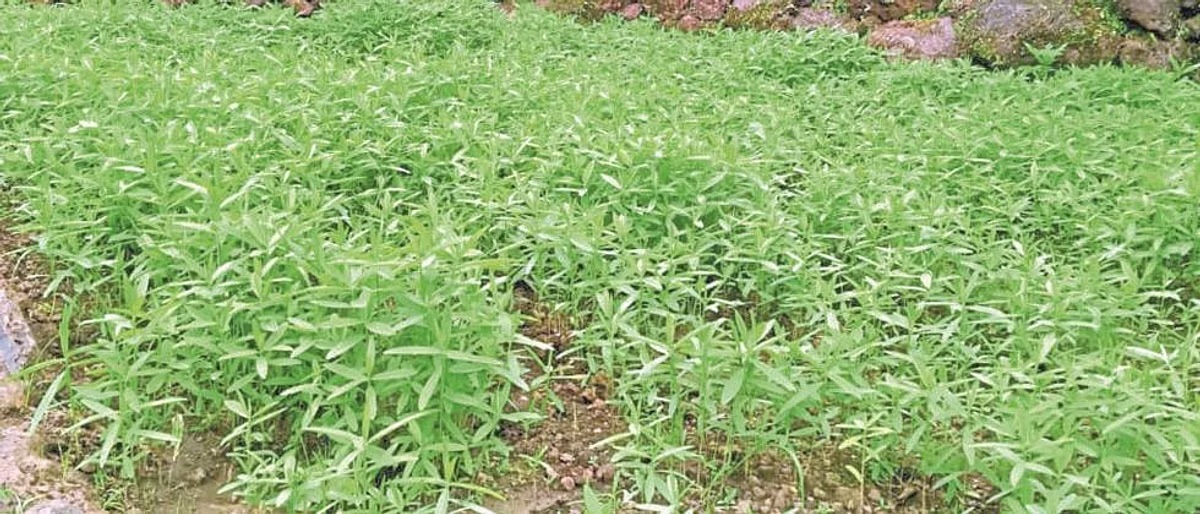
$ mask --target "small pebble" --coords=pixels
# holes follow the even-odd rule
[[[560,484],[564,490],[570,491],[575,489],[576,485],[575,479],[569,476],[565,476],[560,480]]]
[[[558,460],[563,463],[570,463],[574,462],[575,458],[572,454],[567,453],[563,453],[558,456]]]
[[[609,464],[603,464],[596,469],[595,476],[600,482],[609,482],[615,477],[615,469],[613,465]]]
[[[877,489],[872,488],[867,495],[869,501],[873,504],[878,504],[882,500],[882,496],[881,492]]]
[[[829,498],[828,493],[823,489],[817,487],[812,489],[812,497],[818,500],[825,500]]]

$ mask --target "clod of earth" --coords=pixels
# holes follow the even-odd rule
[[[933,20],[906,20],[889,22],[872,30],[867,39],[869,45],[884,50],[891,55],[914,59],[942,59],[957,57],[957,46],[953,22],[950,18],[944,17]]]

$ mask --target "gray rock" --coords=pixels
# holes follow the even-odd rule
[[[1011,66],[1031,64],[1037,62],[1025,47],[1026,43],[1036,48],[1052,45],[1056,46],[1079,40],[1087,28],[1086,24],[1079,16],[1070,0],[979,0],[960,3],[955,9],[959,15],[957,34],[960,47],[973,57],[994,66]]]
[[[0,378],[15,373],[21,369],[28,355],[35,347],[34,341],[28,325],[15,302],[11,300],[4,289],[3,284],[0,284]]]
[[[1117,0],[1117,6],[1123,16],[1132,22],[1151,32],[1165,36],[1171,35],[1177,27],[1180,20],[1181,0]]]

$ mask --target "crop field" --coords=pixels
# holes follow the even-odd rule
[[[231,470],[220,493],[284,512],[866,512],[1191,513],[1200,510],[1200,87],[1179,73],[1116,68],[984,70],[965,62],[893,63],[852,36],[833,32],[669,31],[645,21],[580,23],[526,6],[509,19],[488,0],[337,0],[311,19],[295,19],[288,10],[85,1],[65,8],[5,4],[0,27],[0,220],[32,241],[19,255],[42,259],[63,312],[41,360],[28,373],[32,425],[61,424],[63,466],[87,470],[104,509],[128,509],[138,479],[202,440]]]

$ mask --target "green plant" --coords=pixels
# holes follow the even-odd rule
[[[630,428],[608,439],[625,491],[588,493],[592,505],[630,501],[667,510],[700,497],[706,508],[734,497],[719,480],[742,473],[757,454],[796,456],[827,441],[844,442],[862,488],[906,463],[959,492],[968,474],[995,484],[1006,511],[1193,512],[1200,503],[1197,400],[1200,201],[1194,116],[1179,109],[1200,99],[1171,75],[1107,67],[1065,70],[1032,82],[1015,72],[990,73],[958,63],[911,65],[886,62],[850,37],[720,30],[697,37],[635,23],[578,24],[532,9],[507,23],[489,2],[339,2],[311,21],[278,10],[247,12],[202,5],[184,10],[84,3],[69,10],[22,9],[1,20],[0,60],[0,182],[13,187],[14,213],[74,292],[97,300],[69,316],[100,332],[89,345],[63,345],[65,372],[41,412],[65,406],[102,437],[89,456],[107,477],[135,476],[149,448],[172,448],[191,430],[219,434],[240,470],[227,489],[251,501],[298,511],[421,512],[475,506],[493,492],[471,484],[509,455],[497,428],[503,421],[536,426],[538,415],[509,406],[510,392],[526,387],[535,343],[519,337],[513,284],[530,283],[542,300],[578,319],[568,355],[615,380],[610,399]],[[682,472],[699,461],[709,482]]]

